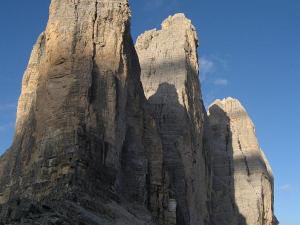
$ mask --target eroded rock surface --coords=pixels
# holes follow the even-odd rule
[[[155,198],[156,191],[162,184],[162,148],[154,120],[146,112],[146,101],[140,80],[140,67],[129,30],[130,11],[126,0],[52,0],[47,28],[40,36],[34,48],[23,80],[22,91],[18,107],[16,133],[12,147],[0,158],[0,221],[4,224],[32,224],[44,221],[43,224],[151,224],[153,220],[147,208],[157,208]]]
[[[230,98],[215,101],[209,108],[209,121],[210,133],[207,139],[211,144],[212,163],[213,171],[212,194],[212,202],[211,225],[273,225],[278,223],[274,216],[273,205],[273,175],[269,164],[257,140],[253,123],[244,108],[238,100]]]
[[[208,219],[207,203],[208,199],[208,183],[209,183],[206,153],[203,147],[203,125],[206,112],[203,106],[198,75],[198,62],[197,51],[198,41],[196,32],[194,27],[191,23],[183,14],[177,14],[163,21],[161,30],[155,30],[147,31],[138,38],[136,46],[141,66],[141,78],[146,96],[150,104],[152,115],[156,121],[162,141],[164,156],[164,175],[165,179],[164,186],[164,198],[167,202],[170,208],[163,208],[164,217],[160,219],[162,224],[194,225],[199,225],[206,224]]]
[[[136,44],[137,54],[130,35],[130,13],[127,0],[51,0],[49,20],[46,29],[40,36],[33,50],[23,81],[18,107],[15,137],[12,146],[0,159],[0,225],[155,225],[276,225],[277,221],[273,214],[273,176],[269,165],[257,142],[253,124],[243,107],[236,99],[217,100],[210,108],[208,119],[204,108],[200,88],[197,50],[198,40],[194,25],[181,13],[164,20],[161,30],[149,30],[139,37]]]

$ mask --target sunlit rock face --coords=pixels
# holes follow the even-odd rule
[[[201,94],[197,51],[198,39],[194,26],[182,13],[171,16],[163,22],[161,30],[147,31],[138,38],[135,49],[130,34],[130,12],[127,0],[51,0],[49,20],[46,29],[40,36],[34,47],[23,79],[22,92],[19,100],[16,125],[16,132],[12,146],[0,159],[0,225],[31,225],[35,224],[52,225],[276,225],[277,221],[273,214],[273,176],[269,165],[257,142],[253,124],[246,112],[239,102],[233,99],[218,100],[210,108],[208,117],[204,108]]]
[[[164,156],[163,160],[164,164],[164,193],[162,193],[164,199],[169,208],[162,208],[163,216],[160,218],[161,224],[194,225],[198,225],[207,224],[208,218],[208,211],[207,207],[209,178],[208,177],[208,164],[206,156],[206,152],[203,147],[203,125],[206,112],[203,106],[198,75],[198,62],[197,51],[198,41],[196,32],[194,27],[188,19],[182,14],[177,14],[163,21],[161,30],[151,30],[146,32],[139,37],[137,41],[136,46],[141,66],[141,78],[145,94],[149,102],[152,114],[156,121],[162,141]],[[173,207],[175,203],[178,207]]]
[[[51,0],[49,23],[35,45],[23,80],[22,91],[18,107],[16,133],[12,147],[0,158],[0,221],[4,224],[15,222],[23,225],[36,223],[49,224],[146,224],[151,224],[152,218],[147,208],[157,208],[152,195],[162,184],[162,148],[155,123],[146,112],[146,101],[140,80],[140,69],[138,60],[129,31],[130,13],[127,0]]]
[[[230,98],[215,101],[209,108],[209,117],[208,121],[210,130],[208,139],[211,149],[213,173],[212,190],[212,202],[211,225],[272,225],[277,224],[273,209],[273,175],[269,164],[257,140],[253,123],[244,108],[238,100]]]

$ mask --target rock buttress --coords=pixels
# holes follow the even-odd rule
[[[23,80],[22,91],[18,106],[16,132],[12,147],[0,158],[0,220],[3,224],[12,223],[31,224],[42,221],[53,224],[81,224],[143,224],[147,221],[151,225],[152,218],[145,206],[152,209],[158,208],[156,199],[162,183],[162,146],[156,130],[156,124],[146,112],[146,101],[140,80],[140,69],[138,60],[130,34],[130,13],[127,0],[52,0],[49,19],[46,29],[39,38],[34,48]]]
[[[146,97],[148,100],[151,108],[152,114],[156,121],[162,141],[164,156],[164,196],[165,206],[161,210],[163,213],[160,224],[195,225],[207,224],[208,178],[207,155],[203,147],[203,125],[206,112],[203,106],[198,75],[198,64],[197,49],[198,41],[196,31],[190,20],[186,19],[183,14],[178,14],[165,20],[162,24],[162,29],[147,31],[138,38],[136,46],[142,70],[141,77]]]
[[[212,156],[213,177],[212,186],[212,200],[211,225],[273,225],[278,223],[274,215],[273,206],[273,177],[271,168],[263,152],[260,148],[257,140],[253,123],[244,108],[238,100],[230,98],[222,100],[217,100],[210,106],[208,122],[210,131],[208,139]]]

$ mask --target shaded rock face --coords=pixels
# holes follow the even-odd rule
[[[207,205],[208,195],[208,183],[209,185],[207,158],[206,153],[203,147],[203,130],[204,118],[206,113],[202,101],[198,75],[198,68],[197,47],[198,43],[197,36],[195,29],[189,20],[182,14],[178,14],[170,17],[162,23],[162,29],[147,31],[138,38],[136,46],[141,66],[141,77],[146,97],[149,101],[151,113],[157,124],[162,141],[163,148],[164,176],[164,188],[163,198],[169,206],[174,205],[173,209],[163,207],[161,210],[163,215],[160,220],[162,224],[172,224],[185,225],[192,224],[196,225],[206,224],[208,217]]]
[[[105,0],[52,0],[47,28],[40,36],[34,48],[23,80],[22,91],[18,107],[16,133],[12,147],[0,158],[0,221],[5,224],[10,223],[33,224],[32,221],[47,221],[51,224],[57,224],[52,221],[65,221],[60,224],[144,224],[146,220],[151,224],[151,216],[144,206],[155,208],[156,202],[152,200],[150,189],[155,190],[162,185],[162,148],[154,120],[146,113],[146,101],[140,80],[140,69],[138,60],[129,31],[130,11],[126,0],[109,1]],[[133,210],[131,204],[135,205]]]
[[[273,175],[269,164],[263,152],[260,148],[256,137],[254,125],[243,107],[238,100],[229,98],[222,100],[217,100],[210,106],[208,119],[210,132],[207,138],[210,144],[212,159],[212,169],[213,173],[211,206],[212,204],[211,221],[211,225],[269,225],[278,224],[273,212]]]
[[[237,100],[229,99],[215,102],[210,108],[208,118],[203,105],[198,75],[197,34],[191,22],[182,13],[164,20],[161,30],[148,31],[139,37],[136,44],[137,54],[130,35],[130,13],[127,0],[51,0],[49,23],[35,45],[24,77],[18,107],[15,137],[12,146],[0,159],[0,225],[31,225],[35,224],[54,225],[235,225],[274,225],[279,223],[273,215],[273,179],[270,167],[256,140],[254,127],[245,110]]]

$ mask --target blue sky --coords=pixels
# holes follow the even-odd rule
[[[299,177],[300,167],[300,107],[299,103],[300,91],[299,85],[300,81],[300,2],[296,0],[253,0],[249,1],[233,0],[221,1],[203,0],[131,0],[133,14],[132,27],[133,38],[147,29],[159,28],[161,21],[169,15],[178,12],[183,12],[192,19],[199,33],[200,39],[200,48],[199,53],[201,57],[202,69],[201,75],[203,96],[207,105],[214,99],[229,96],[237,97],[243,103],[254,121],[261,146],[265,151],[273,167],[275,178],[275,185],[276,213],[282,225],[300,225],[300,181]],[[33,45],[40,32],[44,29],[47,20],[49,0],[33,0],[21,1],[11,0],[1,2],[0,13],[0,25],[1,29],[0,44],[0,154],[11,144],[13,133],[17,100],[20,93],[21,80]]]

